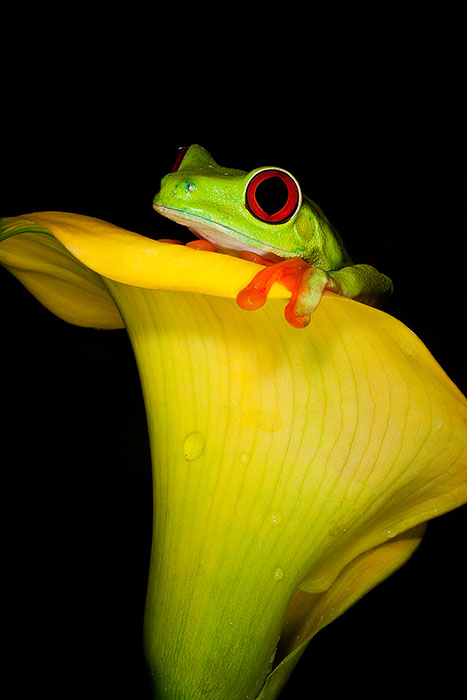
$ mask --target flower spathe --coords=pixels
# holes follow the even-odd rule
[[[312,635],[402,564],[418,546],[426,521],[467,501],[467,408],[465,399],[414,334],[395,319],[378,310],[332,294],[326,294],[307,328],[295,330],[282,318],[287,291],[275,284],[265,306],[254,312],[242,311],[234,298],[260,268],[237,258],[153,241],[98,220],[71,214],[38,213],[3,221],[0,261],[53,312],[74,324],[104,328],[127,327],[138,364],[148,417],[154,476],[154,532],[145,621],[146,652],[157,698],[275,699]]]

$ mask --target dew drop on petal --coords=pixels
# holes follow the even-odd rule
[[[271,515],[272,526],[278,526],[282,521],[282,513],[279,511],[275,512]]]
[[[341,518],[337,519],[330,520],[330,527],[328,532],[329,536],[333,537],[339,534],[347,532],[347,527]]]
[[[195,431],[188,434],[185,438],[183,444],[183,456],[186,461],[192,461],[196,459],[201,456],[204,450],[205,442],[204,436],[198,431]]]
[[[284,574],[283,570],[280,568],[278,567],[274,569],[272,574],[274,579],[274,580],[278,581],[282,579]]]

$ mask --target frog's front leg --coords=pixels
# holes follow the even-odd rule
[[[339,294],[376,307],[392,292],[393,286],[391,280],[369,265],[355,265],[328,272],[320,268],[311,266],[299,258],[295,258],[282,261],[260,271],[253,279],[248,286],[239,293],[237,301],[243,309],[255,309],[265,303],[269,290],[275,281],[285,285],[293,294],[285,309],[285,315],[288,322],[295,327],[302,328],[309,324],[312,314],[317,307],[325,290]]]

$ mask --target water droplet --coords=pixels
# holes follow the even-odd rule
[[[195,431],[188,434],[185,438],[183,445],[183,453],[185,461],[192,461],[198,458],[202,454],[204,450],[205,442],[203,435],[197,431]]]
[[[283,570],[280,568],[278,567],[274,569],[272,574],[274,579],[278,581],[282,579],[284,574]]]
[[[278,512],[276,512],[271,515],[271,519],[273,526],[275,526],[279,525],[282,521],[282,514],[279,510]]]
[[[396,533],[392,530],[391,529],[387,529],[386,531],[386,535],[388,538],[392,538],[395,537]]]
[[[329,536],[333,537],[338,534],[347,532],[347,527],[341,518],[336,520],[334,519],[330,521],[330,527],[328,531]]]
[[[228,621],[229,625],[232,625],[233,623],[232,617],[231,619],[230,617]]]
[[[242,464],[247,465],[250,459],[250,455],[247,453],[246,452],[242,452],[240,456],[240,461]]]

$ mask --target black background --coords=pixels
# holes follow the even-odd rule
[[[113,8],[107,17],[69,13],[7,20],[3,27],[2,154],[2,217],[42,210],[70,211],[98,217],[152,237],[172,235],[175,229],[151,209],[160,178],[171,168],[178,146],[199,142],[223,165],[248,170],[261,165],[277,165],[293,171],[304,191],[324,208],[356,261],[371,263],[392,277],[396,292],[385,308],[419,335],[456,384],[465,392],[465,261],[466,189],[462,99],[463,83],[457,76],[464,59],[457,40],[455,17],[434,17],[423,26],[398,16],[303,16],[293,9],[253,22],[245,10],[241,17],[211,13],[201,17],[196,6],[157,8],[144,16]],[[69,326],[45,311],[15,280],[2,270],[2,443],[5,636],[10,648],[17,698],[41,691],[49,697],[150,698],[140,641],[151,532],[151,478],[144,412],[132,352],[124,332],[101,332]],[[464,675],[466,610],[465,539],[467,520],[465,507],[433,521],[418,552],[405,567],[316,636],[280,699],[353,692],[366,699],[392,692],[438,691],[451,698]]]

